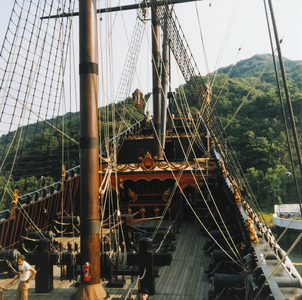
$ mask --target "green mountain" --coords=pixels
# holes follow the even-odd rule
[[[256,197],[262,206],[272,211],[274,204],[282,202],[289,203],[298,202],[296,189],[293,176],[287,176],[288,172],[293,174],[288,147],[280,99],[277,88],[275,71],[271,60],[262,76],[258,78],[270,58],[270,55],[256,55],[249,59],[238,62],[235,66],[220,69],[213,87],[214,94],[220,97],[213,96],[213,101],[217,101],[216,107],[223,126],[227,126],[226,132],[243,170]],[[284,59],[288,85],[298,135],[302,130],[302,62]],[[284,108],[294,160],[294,167],[300,183],[301,176],[298,164],[296,152],[293,141],[292,130],[290,124],[287,104],[285,100],[284,90],[281,75],[279,75],[282,100]],[[231,73],[227,75],[232,67]]]
[[[242,60],[238,62],[233,66],[232,65],[222,68],[218,69],[218,74],[228,74],[230,78],[239,78],[258,77],[261,73],[267,64],[264,75],[261,79],[270,82],[275,80],[275,72],[273,60],[271,54],[263,54],[261,55],[256,55],[248,59]],[[292,79],[297,83],[302,77],[302,61],[293,61],[283,57],[283,60],[286,72],[288,72],[288,76],[293,77]],[[267,76],[273,73],[273,77]],[[278,63],[278,57],[276,56],[277,65]],[[294,76],[294,75],[298,75],[298,78]]]
[[[259,76],[270,59],[270,55],[256,55],[248,59],[240,61],[234,66],[219,69],[213,87],[212,103],[216,103],[215,108],[219,115],[223,126],[227,126],[226,132],[242,168],[248,179],[256,197],[262,206],[271,209],[275,203],[284,202],[296,202],[296,195],[293,177],[285,175],[287,171],[292,173],[279,97],[276,85],[275,71],[271,60],[260,78]],[[41,187],[43,182],[42,177],[47,179],[49,183],[60,178],[62,164],[66,164],[67,170],[79,164],[79,151],[78,144],[71,140],[79,141],[79,113],[69,113],[64,116],[59,116],[49,121],[57,130],[44,122],[40,122],[22,127],[18,132],[12,132],[0,137],[0,160],[5,161],[0,176],[0,198],[5,188],[5,177],[11,176],[11,188],[18,187],[22,194]],[[99,124],[102,134],[103,140],[108,140],[121,125],[124,130],[126,123],[129,126],[137,120],[143,117],[142,109],[138,110],[132,105],[132,101],[120,103],[114,107],[105,107],[100,109],[101,118]],[[302,62],[284,59],[294,113],[298,132],[302,132]],[[186,84],[179,88],[184,88],[190,106],[193,112],[198,110]],[[122,112],[125,104],[131,118],[122,118]],[[107,120],[104,115],[115,115],[114,122]],[[289,124],[286,104],[283,99],[287,121]],[[66,135],[64,139],[59,131],[64,129]],[[11,165],[15,162],[14,168],[11,174]],[[290,140],[293,140],[290,130]]]

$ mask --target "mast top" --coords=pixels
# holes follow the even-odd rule
[[[99,9],[97,9],[97,13],[108,13],[113,12],[130,10],[139,9],[149,8],[154,0],[148,1],[150,2],[142,1],[141,3],[128,5],[111,7]],[[159,6],[178,4],[197,1],[202,1],[200,0],[163,0],[157,2],[156,5]],[[79,16],[79,12],[73,12],[69,13],[63,13],[49,16],[45,16],[41,17],[41,19],[62,18],[64,17]]]

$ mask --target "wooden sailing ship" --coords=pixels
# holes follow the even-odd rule
[[[151,9],[153,70],[152,113],[146,111],[145,116],[104,143],[104,148],[99,152],[98,113],[98,89],[97,12],[107,13],[108,9],[97,10],[95,1],[81,0],[78,13],[71,7],[55,11],[51,5],[39,15],[40,29],[44,32],[46,24],[53,29],[53,35],[58,34],[63,45],[68,39],[71,19],[79,15],[80,35],[80,106],[81,128],[79,140],[80,146],[80,166],[67,170],[63,167],[60,181],[23,196],[14,193],[11,209],[1,212],[0,233],[1,273],[10,277],[14,271],[13,263],[19,253],[31,247],[32,251],[25,256],[43,276],[37,276],[35,290],[39,298],[52,299],[54,284],[53,266],[59,266],[61,280],[65,283],[60,289],[66,299],[72,295],[76,299],[106,299],[119,289],[123,299],[139,298],[138,293],[151,295],[153,299],[174,299],[179,297],[202,299],[287,299],[289,294],[301,295],[302,279],[285,253],[278,244],[263,218],[254,211],[253,200],[228,147],[228,142],[212,109],[212,90],[201,78],[194,59],[171,5],[187,1],[152,1],[133,5],[109,8],[109,11],[139,9],[139,24],[147,21],[147,9]],[[168,90],[169,74],[169,50],[172,52],[200,110],[193,115],[189,106],[179,107],[173,92]],[[64,246],[64,240],[60,245],[49,231],[55,231],[62,236],[80,236],[81,242]],[[52,101],[51,91],[54,83],[59,83],[54,77],[64,77],[59,68],[51,71],[53,81],[39,95]],[[133,97],[134,106],[140,108],[144,101],[142,92],[135,90]],[[168,251],[174,249],[174,240],[182,230],[186,235],[179,240],[174,256]],[[177,280],[168,281],[170,272],[179,277],[184,277],[182,289]],[[44,50],[51,41],[45,34],[43,47],[37,42],[36,48]],[[139,286],[129,284],[129,276],[139,278]],[[184,256],[185,265],[178,265],[177,261],[182,259],[175,254]],[[78,286],[72,290],[70,280],[78,281]],[[129,60],[133,62],[133,53],[139,49],[133,47]],[[46,54],[54,62],[53,52],[48,50]],[[160,27],[163,34],[162,50],[160,46]],[[33,84],[28,90],[29,94],[37,89]],[[37,66],[42,66],[43,55],[37,61]],[[193,267],[187,260],[190,254],[193,258]],[[33,73],[28,82],[37,82]],[[194,279],[189,276],[185,267],[189,267]],[[58,19],[59,29],[51,24]],[[10,92],[3,88],[7,98],[11,97]],[[101,278],[105,279],[107,286],[103,287]],[[197,284],[187,289],[191,281]],[[33,110],[24,104],[23,109]],[[15,110],[20,110],[17,100]],[[56,49],[61,52],[59,41]],[[20,88],[20,96],[25,92]],[[73,292],[63,292],[64,288]],[[7,57],[14,60],[14,55]]]

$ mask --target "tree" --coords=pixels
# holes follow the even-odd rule
[[[265,173],[260,170],[256,170],[255,168],[251,168],[247,170],[247,178],[250,185],[261,207],[267,209],[272,210],[274,205],[279,203],[281,198],[282,202],[286,201],[286,187],[288,183],[286,179],[285,173],[287,169],[284,165],[278,165],[274,168],[268,168]]]
[[[10,207],[13,197],[13,189],[14,183],[12,180],[8,182],[8,180],[9,176],[0,176],[0,211],[7,209]]]

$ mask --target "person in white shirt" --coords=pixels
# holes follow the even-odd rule
[[[144,287],[140,289],[139,292],[139,299],[142,300],[146,300],[148,298],[149,294],[149,292],[147,288],[145,287]]]
[[[17,261],[18,262],[19,274],[15,276],[15,277],[10,283],[11,286],[16,280],[20,279],[17,290],[15,298],[15,300],[27,300],[28,298],[28,293],[29,283],[30,279],[34,277],[36,273],[37,272],[33,269],[31,267],[25,260],[25,259],[24,255],[20,255]]]

